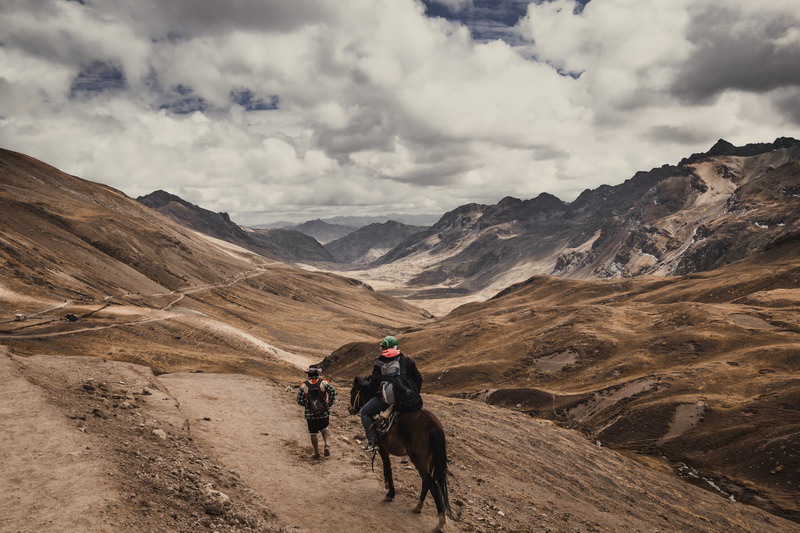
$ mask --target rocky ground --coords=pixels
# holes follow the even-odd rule
[[[147,368],[123,363],[107,363],[98,358],[52,357],[12,358],[5,352],[0,359],[3,386],[2,393],[2,493],[9,497],[0,514],[0,531],[38,531],[282,531],[286,528],[257,495],[241,482],[239,474],[216,460],[195,442],[188,424],[175,401]]]
[[[346,414],[347,384],[338,384],[340,395],[332,416],[332,457],[314,461],[292,385],[244,375],[192,373],[155,376],[145,367],[95,358],[38,356],[20,358],[5,351],[0,361],[3,382],[0,445],[3,473],[0,489],[9,499],[0,516],[1,531],[319,531],[426,531],[436,524],[434,503],[428,500],[421,516],[410,512],[420,488],[417,473],[399,458],[393,459],[399,495],[393,503],[384,503],[380,467],[374,473],[359,440],[362,432],[357,419]],[[534,531],[538,532],[685,531],[800,531],[799,525],[755,508],[730,501],[585,440],[581,434],[511,411],[473,401],[426,396],[426,405],[444,421],[448,441],[450,464],[451,531]]]

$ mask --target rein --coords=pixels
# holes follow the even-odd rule
[[[354,413],[357,412],[356,406],[360,401],[361,391],[362,393],[363,388],[359,387],[358,391],[353,399],[352,399],[350,407]]]

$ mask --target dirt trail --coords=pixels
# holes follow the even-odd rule
[[[133,533],[216,531],[220,533],[285,533],[287,529],[264,504],[262,499],[197,445],[187,430],[189,425],[174,398],[170,396],[148,368],[134,364],[104,361],[95,357],[13,356],[0,346],[0,473],[0,494],[4,495],[0,512],[0,531],[21,533],[106,532],[129,531]],[[232,503],[223,515],[210,515],[205,511],[209,498],[204,489],[208,485],[227,494]]]
[[[147,324],[148,323],[172,319],[182,315],[174,314],[163,314],[163,315],[145,319],[120,323],[97,326],[85,327],[54,332],[41,333],[31,332],[32,333],[3,335],[2,339],[27,339],[55,337],[71,335],[83,332],[93,332],[108,329]]]
[[[212,331],[258,349],[267,355],[303,370],[319,360],[312,357],[291,353],[261,339],[247,332],[218,320],[202,316],[196,316],[168,310],[183,299],[186,294],[201,292],[224,286],[229,286],[263,274],[267,268],[259,267],[238,274],[219,283],[179,289],[165,293],[154,294],[149,296],[160,296],[178,294],[177,298],[160,309],[127,305],[109,308],[107,303],[97,311],[105,309],[109,315],[124,317],[130,314],[148,315],[148,318],[122,321],[118,323],[65,329],[61,331],[39,332],[31,332],[3,335],[2,339],[30,339],[66,336],[84,332],[95,332],[107,329],[142,325],[163,320],[176,320],[197,329]],[[65,302],[53,308],[28,315],[33,316],[58,308],[66,306],[69,301]],[[107,295],[106,301],[114,297]]]
[[[569,533],[614,532],[727,532],[732,531],[799,532],[800,526],[746,505],[736,503],[586,441],[582,435],[515,412],[465,400],[426,396],[426,405],[444,421],[448,442],[452,519],[448,521],[447,531],[493,532],[498,531]],[[398,458],[392,458],[399,495],[393,503],[382,503],[384,492],[379,462],[375,474],[370,471],[369,459],[354,439],[363,432],[356,418],[345,414],[349,384],[338,384],[339,396],[331,419],[332,457],[318,461],[309,458],[311,450],[300,408],[294,402],[295,390],[251,377],[219,374],[173,374],[158,377],[176,399],[190,422],[192,435],[225,467],[235,469],[283,521],[309,531],[431,531],[435,524],[435,506],[429,499],[421,516],[411,513],[420,486],[417,473]],[[324,501],[316,501],[310,495],[310,486],[326,495]]]
[[[434,501],[428,501],[421,515],[412,514],[419,486],[417,472],[411,472],[396,458],[393,465],[399,476],[397,497],[393,503],[383,503],[384,492],[379,457],[374,474],[370,469],[369,456],[361,450],[354,437],[362,432],[356,418],[346,415],[347,389],[338,385],[339,396],[331,420],[332,456],[321,460],[312,460],[310,443],[301,407],[294,403],[295,390],[289,391],[260,379],[238,375],[204,374],[170,374],[158,378],[179,402],[191,425],[193,434],[221,462],[240,473],[242,480],[264,497],[271,510],[281,517],[307,531],[385,531],[410,532],[431,531],[437,522]],[[456,527],[449,527],[449,531],[461,531]]]
[[[0,530],[32,532],[159,531],[194,532],[383,531],[430,532],[436,523],[435,506],[429,499],[421,516],[411,512],[421,486],[416,471],[398,458],[392,458],[398,492],[395,502],[385,504],[381,472],[371,472],[369,459],[355,439],[363,432],[356,418],[346,414],[348,384],[338,384],[339,396],[332,415],[332,457],[314,461],[300,407],[294,403],[295,388],[252,377],[227,374],[172,374],[156,377],[146,367],[88,357],[12,357],[0,356],[0,462],[0,492],[8,499],[0,512]],[[472,401],[426,396],[426,406],[442,418],[448,441],[452,514],[447,531],[586,533],[609,532],[799,532],[800,526],[755,508],[730,501],[586,441],[582,435],[518,413]],[[231,497],[232,508],[220,517],[206,514],[203,489],[209,483]]]
[[[97,456],[93,439],[69,423],[63,412],[50,403],[45,393],[26,379],[8,356],[4,347],[0,347],[0,462],[3,470],[0,479],[0,494],[4,495],[0,523],[0,531],[17,531],[24,526],[26,531],[79,531],[94,532],[117,531],[104,515],[110,504],[120,499],[109,479],[109,473],[116,471],[114,465]]]
[[[293,353],[282,349],[272,344],[262,340],[247,332],[218,320],[212,319],[207,317],[186,315],[179,318],[178,321],[199,330],[206,331],[212,331],[236,341],[244,343],[248,349],[255,347],[267,355],[285,362],[299,369],[304,371],[311,365],[319,360],[312,357]]]

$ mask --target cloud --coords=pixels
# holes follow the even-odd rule
[[[684,128],[676,126],[661,125],[650,128],[645,134],[648,139],[657,142],[669,142],[691,146],[696,146],[707,138],[708,132],[704,131],[699,131],[695,128]]]
[[[699,4],[691,9],[692,17],[687,32],[687,39],[693,45],[691,53],[679,70],[672,86],[673,93],[692,102],[704,101],[726,90],[739,90],[763,93],[782,87],[800,86],[800,11],[796,4],[760,4],[733,2],[727,5],[713,5],[707,2]]]
[[[68,2],[61,0],[6,0],[0,29],[0,145],[30,154],[71,173],[114,186],[134,197],[162,187],[210,210],[227,211],[240,223],[257,224],[275,218],[296,220],[353,213],[442,212],[468,202],[495,202],[504,196],[531,197],[546,191],[570,201],[584,188],[623,181],[636,171],[675,162],[690,153],[708,149],[720,136],[738,144],[798,133],[795,72],[781,73],[779,66],[796,67],[797,12],[789,0],[771,0],[769,9],[731,0],[714,20],[711,1],[608,0],[578,3],[565,0],[538,3],[441,0],[439,17],[415,0],[354,0],[347,2],[265,0]],[[736,49],[742,65],[719,56],[725,46],[766,41],[763,65]],[[722,31],[724,23],[740,30],[732,42]]]

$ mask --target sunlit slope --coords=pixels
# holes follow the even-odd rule
[[[426,378],[425,390],[485,400],[582,428],[593,440],[690,464],[735,497],[798,517],[797,491],[800,442],[800,268],[798,240],[792,237],[753,257],[710,272],[683,277],[585,281],[539,276],[505,290],[490,301],[465,305],[429,325],[398,332],[403,351],[415,357]],[[370,345],[351,344],[331,356],[331,369],[341,375],[364,373],[374,352]]]
[[[0,151],[0,304],[4,313],[0,321],[0,342],[11,345],[19,353],[43,353],[102,356],[146,364],[161,372],[179,370],[221,370],[254,372],[270,375],[286,375],[353,339],[379,338],[390,328],[425,321],[425,312],[375,292],[360,282],[335,275],[305,271],[263,257],[232,244],[191,231],[113,189],[71,176],[32,158],[9,151]],[[80,318],[75,323],[62,320],[68,312]],[[13,320],[17,313],[27,317],[22,322]]]

